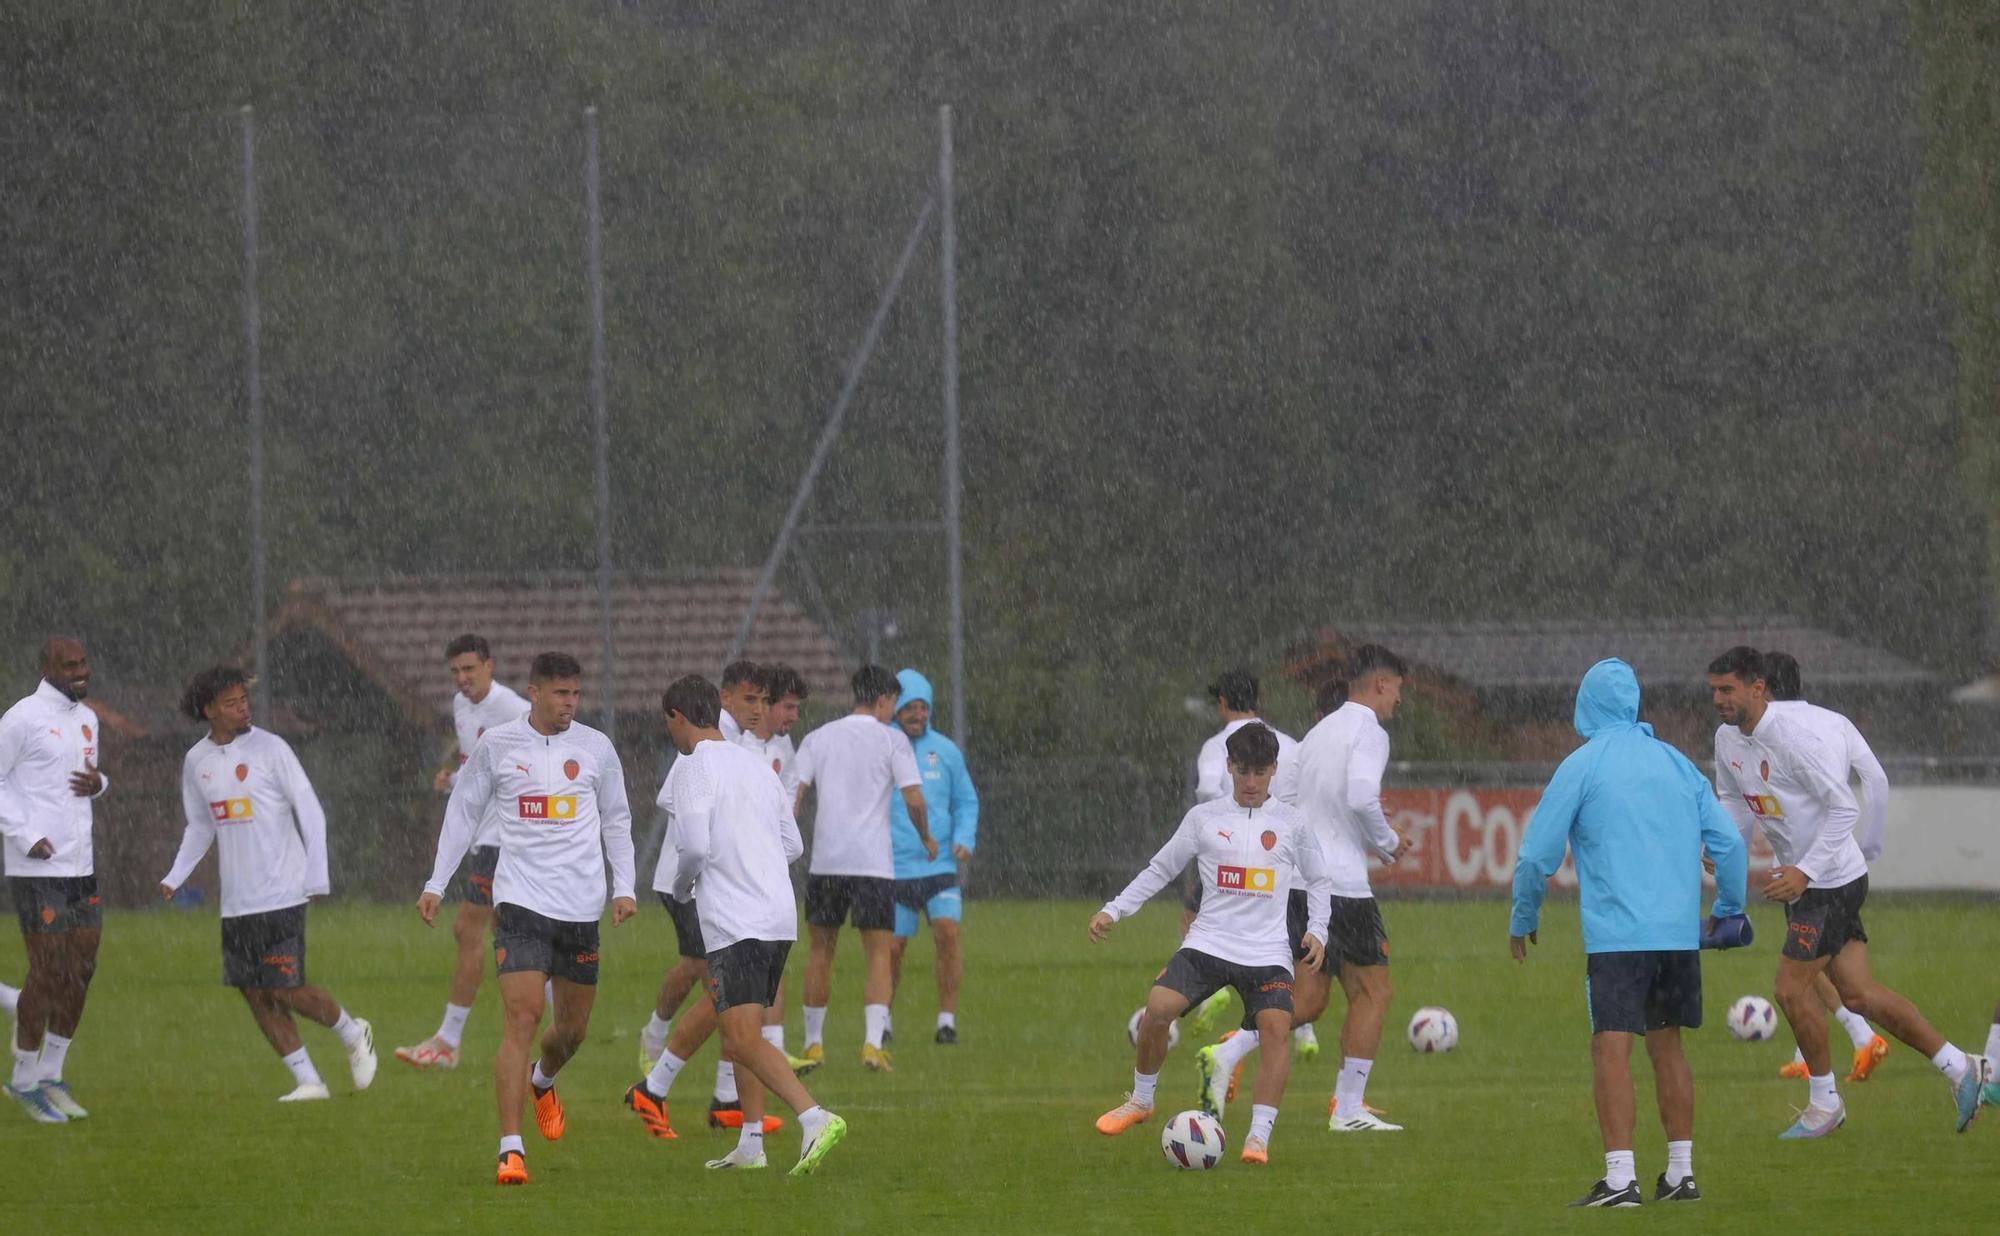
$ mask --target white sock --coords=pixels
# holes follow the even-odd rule
[[[456,1050],[461,1044],[464,1030],[471,1011],[470,1006],[461,1006],[448,1003],[440,1027],[435,1036]]]
[[[882,1004],[867,1004],[864,1008],[866,1039],[868,1045],[880,1049],[883,1035],[888,1028],[889,1007]]]
[[[1257,1051],[1261,1038],[1256,1032],[1239,1030],[1216,1045],[1218,1072],[1225,1077],[1233,1072],[1237,1065]]]
[[[1801,1050],[1795,1048],[1793,1063],[1804,1064],[1804,1058]]]
[[[72,1040],[47,1031],[44,1036],[44,1041],[39,1057],[39,1080],[62,1081],[64,1062]]]
[[[545,980],[544,988],[545,1006],[553,1018],[554,998],[552,978]]]
[[[1365,1088],[1372,1066],[1372,1060],[1346,1057],[1337,1076],[1335,1092],[1336,1114],[1344,1118],[1352,1118],[1362,1114]]]
[[[535,1089],[545,1091],[551,1089],[555,1084],[554,1077],[544,1072],[541,1059],[537,1057],[531,1070],[531,1084]]]
[[[1930,1060],[1943,1074],[1955,1087],[1964,1076],[1970,1066],[1966,1053],[1948,1041]]]
[[[747,1158],[764,1154],[764,1137],[761,1121],[755,1122],[746,1121],[740,1130],[737,1150],[741,1156]]]
[[[321,1079],[309,1057],[307,1049],[303,1047],[283,1058],[283,1062],[291,1072],[297,1084],[301,1086],[323,1084]]]
[[[1634,1183],[1636,1177],[1634,1152],[1630,1150],[1606,1152],[1605,1157],[1606,1170],[1604,1179],[1607,1186],[1614,1190],[1624,1189]]]
[[[1149,1074],[1138,1073],[1135,1068],[1132,1101],[1148,1108],[1153,1105],[1159,1073]]]
[[[1811,1106],[1830,1111],[1840,1105],[1833,1072],[1822,1075],[1809,1077],[1809,1102]]]
[[[1985,1056],[2000,1066],[2000,1022],[1997,1022],[1990,1028],[1985,1050]]]
[[[1870,1046],[1875,1036],[1866,1019],[1849,1009],[1842,1007],[1835,1011],[1835,1017],[1847,1032],[1855,1049],[1860,1050]]]
[[[740,1101],[737,1087],[734,1063],[727,1061],[718,1061],[713,1090],[713,1097],[720,1102],[731,1103]]]
[[[649,1092],[656,1096],[665,1098],[675,1078],[685,1065],[686,1061],[674,1055],[669,1048],[662,1053],[648,1076],[646,1085]]]
[[[24,1092],[34,1088],[40,1080],[40,1049],[30,1051],[19,1047],[18,1032],[13,1041],[14,1065],[11,1082],[12,1088],[18,1092]]]
[[[522,1136],[518,1134],[501,1136],[499,1150],[503,1154],[509,1151],[524,1154],[525,1150]]]
[[[331,1029],[345,1046],[350,1048],[363,1039],[362,1027],[343,1008]]]
[[[826,1007],[803,1006],[804,1040],[807,1048],[823,1044],[823,1030],[827,1012]]]
[[[764,1025],[760,1032],[765,1041],[781,1053],[785,1053],[785,1029],[783,1025]]]
[[[955,1013],[940,1011],[937,1016],[937,1026],[940,1028],[955,1028]]]
[[[649,1021],[643,1032],[644,1039],[650,1043],[663,1044],[669,1036],[671,1027],[671,1020],[662,1018],[655,1012],[649,1016]]]
[[[1268,1143],[1277,1114],[1277,1107],[1258,1104],[1252,1104],[1252,1118],[1249,1137],[1263,1140]]]
[[[0,983],[0,1011],[12,1017],[17,1014],[20,995],[20,989]]]
[[[1668,1160],[1664,1178],[1669,1186],[1677,1185],[1692,1175],[1692,1140],[1670,1141],[1667,1144]]]
[[[804,1141],[809,1142],[827,1125],[832,1115],[821,1106],[816,1105],[797,1114]]]
[[[1314,1027],[1310,1022],[1294,1028],[1293,1035],[1295,1042],[1303,1044],[1317,1041]]]

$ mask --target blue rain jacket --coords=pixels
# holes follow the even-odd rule
[[[976,846],[979,801],[960,749],[933,726],[912,743],[921,777],[930,833],[940,845],[936,860],[927,858],[900,793],[891,797],[891,821],[895,876],[902,879],[957,872],[953,849],[957,844],[972,852]],[[905,668],[896,675],[901,689],[898,708],[920,699],[934,709],[932,684],[917,670]]]

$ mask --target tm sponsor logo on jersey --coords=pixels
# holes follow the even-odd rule
[[[1785,818],[1777,796],[1765,795],[1743,794],[1743,798],[1752,813],[1759,817],[1778,819]]]
[[[214,822],[221,824],[250,822],[253,818],[252,801],[249,797],[242,797],[209,802],[209,806]]]
[[[573,795],[521,795],[518,799],[519,819],[531,821],[569,821],[576,819],[577,797]]]
[[[1217,868],[1217,887],[1223,891],[1254,894],[1271,894],[1275,888],[1275,870],[1268,868],[1251,868],[1224,865]]]

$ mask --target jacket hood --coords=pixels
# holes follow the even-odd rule
[[[906,668],[898,671],[897,678],[900,689],[898,708],[917,700],[923,701],[930,710],[935,711],[932,685],[926,677],[913,668]],[[927,723],[926,733],[930,728]]]
[[[1637,724],[1640,695],[1640,688],[1632,668],[1619,658],[1608,658],[1593,665],[1584,676],[1577,693],[1573,721],[1578,734],[1587,739],[1613,726]]]

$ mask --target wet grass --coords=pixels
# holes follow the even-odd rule
[[[830,1064],[808,1083],[853,1131],[813,1180],[786,1179],[798,1140],[793,1126],[772,1138],[773,1171],[723,1176],[700,1166],[730,1143],[700,1125],[713,1046],[684,1073],[674,1095],[681,1141],[652,1143],[617,1101],[635,1074],[636,1035],[672,943],[658,909],[605,936],[603,980],[591,1040],[561,1077],[571,1131],[554,1146],[529,1135],[530,1186],[502,1191],[491,1183],[496,992],[489,982],[472,1017],[465,1063],[454,1074],[416,1075],[388,1057],[392,1046],[430,1034],[441,1009],[450,942],[404,909],[333,904],[312,911],[309,972],[375,1026],[385,1063],[371,1091],[353,1094],[337,1043],[315,1027],[306,1041],[337,1095],[331,1103],[279,1106],[290,1079],[218,976],[215,919],[176,912],[113,914],[92,1005],[66,1071],[90,1119],[47,1129],[0,1110],[0,1176],[10,1231],[612,1231],[696,1221],[701,1230],[1131,1231],[1160,1228],[1541,1231],[1622,1221],[1563,1209],[1602,1169],[1590,1100],[1580,955],[1573,905],[1553,905],[1529,966],[1508,963],[1499,902],[1392,902],[1396,1029],[1376,1068],[1369,1095],[1409,1132],[1356,1140],[1323,1131],[1334,1053],[1295,1068],[1267,1168],[1176,1172],[1159,1156],[1156,1123],[1114,1140],[1093,1133],[1090,1122],[1130,1085],[1125,1021],[1176,942],[1174,908],[1157,904],[1098,947],[1085,943],[1083,903],[972,903],[960,1047],[933,1046],[929,943],[913,946],[892,1076],[859,1068],[858,949],[843,953],[829,1033]],[[1790,1042],[1739,1045],[1716,1025],[1690,1038],[1698,1089],[1697,1175],[1709,1199],[1692,1208],[1652,1207],[1630,1221],[1690,1230],[1810,1220],[1817,1231],[1988,1230],[2000,1169],[2000,1117],[1954,1137],[1944,1087],[1929,1065],[1898,1046],[1871,1082],[1844,1086],[1850,1124],[1822,1143],[1777,1143],[1804,1086],[1775,1079]],[[1979,1050],[1999,987],[2000,917],[1991,901],[1879,898],[1868,910],[1878,973],[1913,997],[1960,1045]],[[1705,958],[1710,1018],[1738,994],[1768,991],[1777,931],[1768,929],[1754,950]],[[1422,1003],[1450,1006],[1463,1026],[1459,1051],[1426,1058],[1402,1046],[1399,1025]],[[1665,1162],[1640,1052],[1639,1171],[1647,1187]],[[1193,1103],[1192,1042],[1181,1043],[1163,1077],[1162,1115]],[[22,946],[11,933],[0,939],[0,973],[19,975]],[[1233,1143],[1248,1124],[1242,1101],[1226,1122]]]

